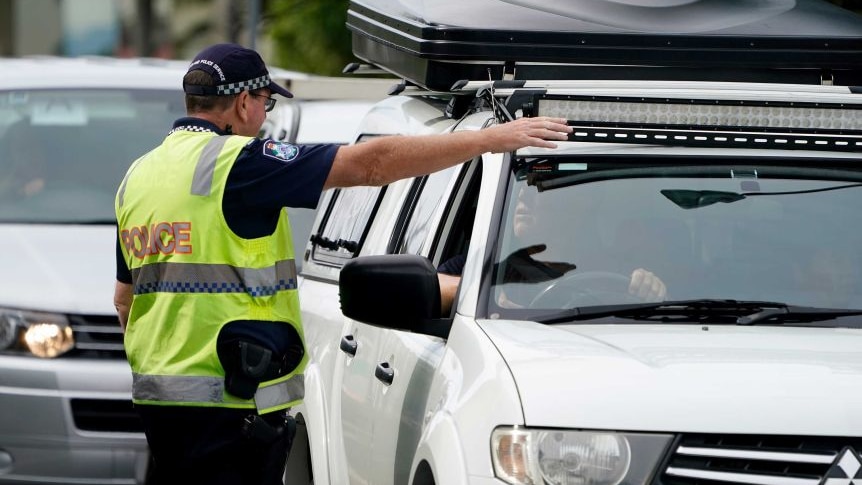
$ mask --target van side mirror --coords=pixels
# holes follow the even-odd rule
[[[340,271],[339,290],[342,313],[348,317],[361,322],[377,326],[439,336],[446,339],[452,320],[439,320],[441,304],[440,289],[436,270],[427,258],[421,256],[405,254],[358,257],[347,262]]]

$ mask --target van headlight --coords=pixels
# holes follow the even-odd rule
[[[41,358],[53,358],[61,355],[74,348],[74,340],[73,331],[65,315],[0,308],[0,353],[28,353]]]
[[[622,483],[634,485],[646,484],[671,441],[673,436],[667,435],[538,429],[506,427],[496,429],[492,435],[492,458],[496,477],[512,485],[617,485]]]

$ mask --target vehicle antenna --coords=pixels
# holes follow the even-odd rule
[[[477,96],[488,96],[492,111],[494,113],[495,121],[499,123],[502,123],[514,120],[514,117],[509,112],[504,104],[496,102],[495,83],[493,79],[490,68],[488,68],[489,86],[488,90],[480,90]]]
[[[491,67],[487,69],[489,81],[489,91],[491,108],[498,123],[504,122],[500,118],[499,113],[497,109],[494,88],[494,82],[491,71]]]

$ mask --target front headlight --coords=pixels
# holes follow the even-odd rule
[[[645,485],[673,437],[668,435],[514,428],[506,427],[496,429],[492,435],[493,466],[497,477],[513,485]]]
[[[74,338],[72,329],[66,317],[61,314],[46,313],[0,308],[0,353],[22,353],[26,352],[38,357],[51,358],[61,355],[74,347]]]

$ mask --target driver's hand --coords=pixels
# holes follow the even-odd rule
[[[508,298],[504,290],[501,289],[497,299],[497,303],[501,308],[516,309],[524,308],[524,306],[514,302]]]
[[[642,268],[638,268],[632,272],[628,291],[629,293],[642,299],[647,302],[655,302],[664,301],[667,294],[667,290],[664,282],[652,273]]]

